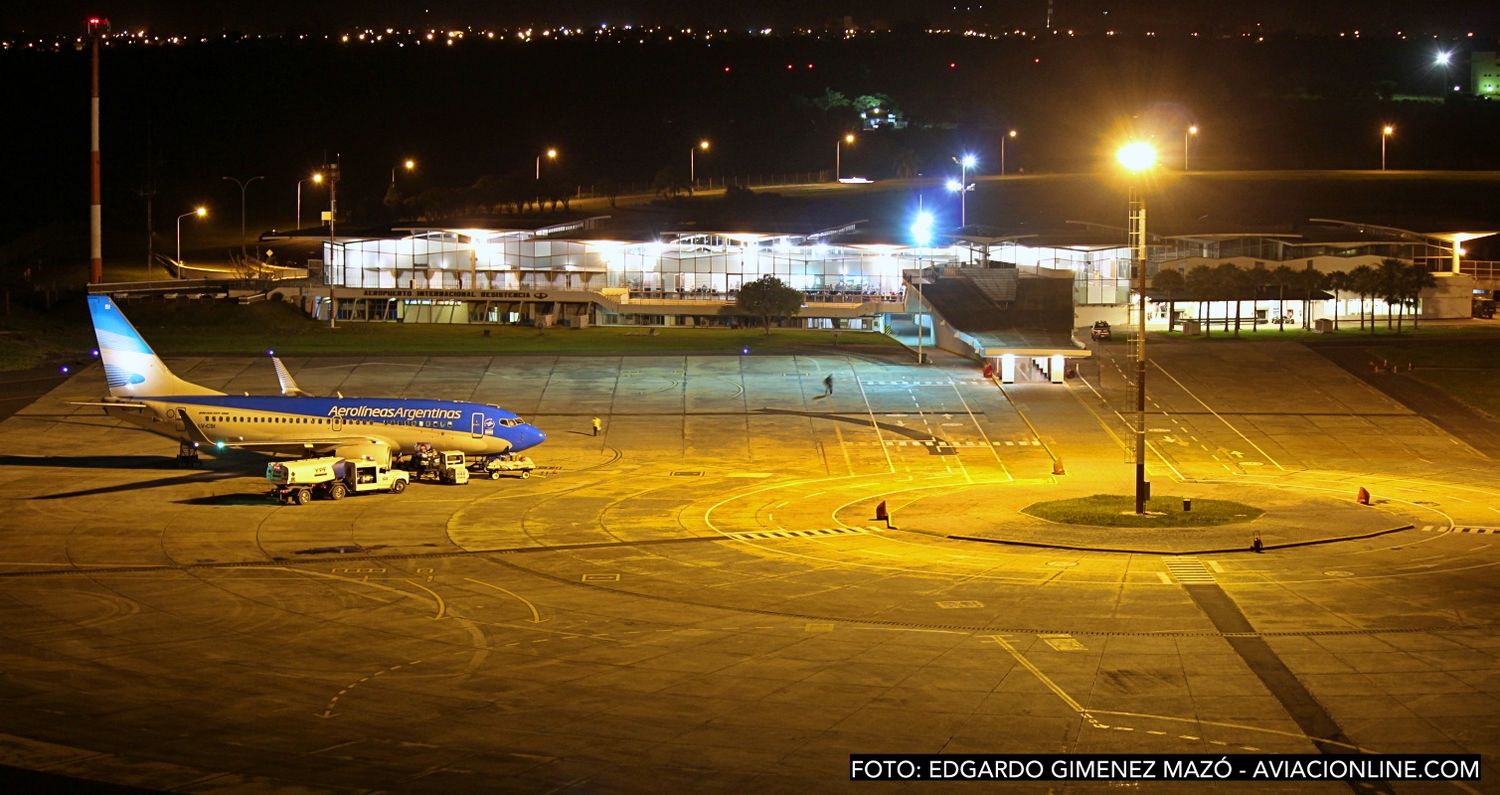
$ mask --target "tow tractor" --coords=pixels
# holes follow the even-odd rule
[[[528,457],[506,453],[477,461],[469,465],[470,470],[474,475],[485,476],[493,480],[498,479],[503,475],[510,475],[521,478],[528,478],[536,467],[533,461]]]
[[[411,477],[407,471],[388,468],[375,461],[355,460],[338,457],[323,457],[301,460],[272,462],[267,465],[266,478],[272,485],[272,495],[285,504],[305,505],[317,497],[338,501],[347,495],[380,491],[398,494],[404,491]]]

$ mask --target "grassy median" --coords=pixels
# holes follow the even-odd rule
[[[1020,510],[1024,514],[1057,523],[1106,527],[1163,528],[1212,526],[1251,521],[1265,513],[1262,509],[1231,501],[1193,498],[1191,511],[1183,511],[1183,497],[1162,495],[1148,501],[1144,516],[1134,513],[1135,501],[1133,495],[1111,495],[1099,494],[1081,498],[1034,503]]]

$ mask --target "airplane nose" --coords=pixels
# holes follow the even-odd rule
[[[532,438],[529,446],[535,446],[543,443],[546,439],[546,434],[534,427],[531,428]]]

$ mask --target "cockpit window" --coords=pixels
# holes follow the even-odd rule
[[[513,418],[503,418],[498,421],[498,424],[503,427],[516,427],[525,424],[524,419],[517,417]]]

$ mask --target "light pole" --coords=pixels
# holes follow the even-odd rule
[[[836,183],[841,179],[841,147],[845,144],[853,144],[855,140],[855,136],[851,133],[847,133],[836,141],[835,178]]]
[[[696,185],[695,168],[695,159],[696,151],[700,149],[706,152],[710,149],[710,142],[706,139],[700,141],[696,146],[690,148],[690,185]]]
[[[1189,151],[1191,139],[1198,135],[1199,130],[1198,126],[1194,124],[1187,127],[1185,131],[1183,153],[1183,172],[1189,171]]]
[[[969,190],[969,184],[967,180],[967,170],[974,167],[977,161],[973,154],[965,154],[961,157],[952,158],[961,166],[961,178],[956,185],[950,180],[948,185],[949,189],[959,191],[961,199],[961,228],[966,227],[966,195]]]
[[[1381,134],[1381,170],[1385,172],[1386,168],[1387,140],[1394,134],[1394,125],[1387,124],[1382,127]]]
[[[1120,148],[1117,153],[1117,161],[1131,175],[1129,192],[1130,216],[1129,242],[1138,298],[1136,365],[1137,411],[1135,457],[1136,474],[1135,487],[1135,513],[1143,516],[1150,487],[1145,478],[1146,386],[1146,212],[1144,193],[1141,187],[1141,175],[1154,167],[1157,153],[1149,143],[1133,142]]]
[[[108,19],[92,17],[87,20],[87,33],[90,40],[91,54],[91,123],[90,132],[91,140],[90,163],[90,283],[100,283],[102,279],[102,215],[101,192],[100,123],[99,40],[112,32]]]
[[[918,340],[917,355],[917,364],[925,364],[924,344],[925,334],[923,319],[925,308],[922,286],[925,282],[925,263],[919,256],[919,268],[917,277],[914,281],[918,292],[917,333]],[[919,247],[927,247],[931,241],[934,220],[931,212],[919,211],[910,228],[913,241]]]
[[[296,192],[296,228],[301,229],[301,194],[303,182],[310,180],[315,184],[321,184],[323,180],[323,173],[317,172],[308,177],[297,181]]]
[[[258,176],[242,181],[233,177],[225,176],[221,179],[234,182],[240,188],[241,194],[241,227],[242,261],[246,256],[245,227],[245,206],[246,188],[255,181],[264,178],[263,176]]]
[[[191,216],[196,216],[200,218],[206,217],[207,211],[206,207],[200,206],[191,211],[180,215],[176,218],[176,259],[179,269],[179,278],[181,278],[182,266],[183,261],[181,251],[181,219]],[[148,270],[148,279],[150,274]]]
[[[548,148],[544,154],[547,159],[551,160],[555,160],[559,154],[555,148]],[[536,167],[535,178],[538,182],[540,179],[540,168],[543,155],[539,154],[536,159]]]
[[[1000,147],[1000,174],[1002,177],[1006,175],[1006,147],[1007,139],[1015,139],[1018,135],[1018,131],[1014,129],[1010,129],[1006,135],[1001,138]]]

